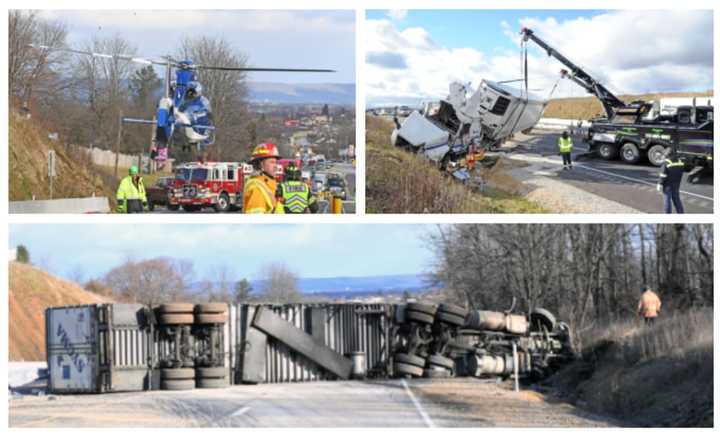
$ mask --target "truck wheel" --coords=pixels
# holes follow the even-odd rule
[[[621,148],[620,153],[620,157],[623,162],[630,164],[636,164],[640,159],[641,155],[639,150],[637,146],[630,142],[626,142]]]
[[[396,375],[403,376],[408,375],[416,377],[422,377],[424,372],[423,368],[407,364],[395,362],[394,366],[394,370]]]
[[[434,315],[437,311],[437,307],[428,304],[412,303],[408,303],[406,306],[406,310],[416,311],[430,315]]]
[[[218,202],[216,203],[214,207],[216,212],[219,213],[223,213],[228,211],[230,207],[230,201],[228,195],[225,193],[221,193],[218,198]]]
[[[429,370],[425,370],[424,373],[424,377],[428,378],[445,379],[452,377],[450,371],[444,369],[440,370],[437,370],[431,369]]]
[[[176,369],[161,369],[161,379],[172,380],[190,379],[194,379],[195,375],[195,370],[191,368],[178,368]]]
[[[413,354],[401,353],[397,353],[393,356],[395,363],[401,363],[415,366],[420,367],[424,367],[426,362],[425,358]]]
[[[193,324],[194,319],[192,314],[161,314],[159,317],[159,324],[164,325],[181,325],[185,324],[189,325]]]
[[[196,384],[197,388],[226,388],[230,386],[228,380],[224,378],[198,378]]]
[[[182,390],[190,390],[195,388],[195,380],[191,379],[183,379],[181,380],[161,380],[161,389],[166,390],[173,390],[177,391]]]
[[[429,366],[436,366],[444,368],[444,369],[453,370],[455,365],[453,360],[444,356],[435,354],[436,355],[430,355],[427,360]]]
[[[182,207],[185,212],[195,212],[199,210],[196,205],[183,205]]]
[[[168,210],[173,211],[177,211],[179,210],[180,206],[176,204],[169,204],[167,207]]]
[[[601,143],[598,148],[598,151],[601,157],[605,160],[614,160],[617,156],[617,147],[615,144],[607,143]]]
[[[531,328],[536,331],[540,331],[541,327],[545,327],[547,331],[551,332],[555,330],[557,323],[555,316],[550,312],[543,308],[535,308],[530,314],[530,320]]]
[[[465,318],[468,314],[468,310],[462,307],[450,304],[440,304],[437,309],[438,313],[444,312]]]
[[[648,159],[653,166],[660,167],[663,163],[665,159],[666,147],[662,145],[656,144],[649,148],[647,152]]]
[[[199,313],[195,315],[195,324],[224,324],[227,320],[227,316],[225,313],[221,314],[213,314]]]
[[[154,211],[154,204],[150,199],[148,202],[148,209],[150,212]]]
[[[440,322],[448,324],[452,326],[456,326],[461,327],[465,325],[465,317],[461,317],[456,315],[444,312],[439,312],[435,315],[435,319]]]
[[[228,368],[222,367],[199,367],[195,369],[195,373],[197,378],[225,378],[229,372]]]
[[[194,305],[187,303],[167,303],[165,304],[161,304],[158,309],[158,312],[162,314],[176,314],[193,313]]]
[[[195,305],[194,310],[195,313],[202,313],[221,314],[225,314],[228,310],[228,306],[224,303],[204,303]]]
[[[434,323],[434,316],[422,312],[407,310],[406,315],[408,321],[412,321],[420,323],[430,324]]]

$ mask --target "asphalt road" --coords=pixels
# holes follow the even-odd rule
[[[663,195],[656,191],[659,169],[645,162],[633,166],[620,161],[607,161],[595,156],[584,155],[588,150],[587,145],[577,136],[574,140],[575,146],[573,152],[573,169],[556,173],[556,178],[578,188],[633,208],[646,213],[663,213]],[[513,154],[523,153],[543,156],[551,163],[561,165],[562,161],[557,152],[557,133],[541,132],[534,131],[531,135],[518,134],[509,144],[515,147]],[[713,213],[713,177],[705,177],[697,184],[688,183],[687,174],[681,188],[681,197],[686,213]]]
[[[16,427],[490,427],[494,426],[543,427],[594,427],[615,425],[609,419],[584,412],[568,404],[555,402],[533,391],[514,392],[505,384],[484,383],[471,377],[451,380],[394,380],[359,382],[353,381],[251,385],[235,386],[223,389],[181,391],[177,392],[163,391],[93,395],[73,395],[42,397],[27,396],[9,401],[9,427]]]

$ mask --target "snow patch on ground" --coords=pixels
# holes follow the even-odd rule
[[[47,362],[8,362],[8,379],[9,387],[18,387],[34,380],[38,378],[38,369],[43,369],[47,368]]]

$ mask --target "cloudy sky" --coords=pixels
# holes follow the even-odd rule
[[[95,37],[108,37],[119,35],[136,47],[138,56],[156,57],[175,52],[182,38],[202,35],[225,38],[236,49],[248,55],[249,65],[260,67],[301,68],[325,68],[338,70],[335,74],[303,73],[251,73],[248,78],[253,81],[299,83],[355,83],[355,11],[349,11],[213,10],[172,11],[132,10],[41,10],[42,17],[63,21],[69,28],[69,43],[77,47]]]
[[[219,265],[225,265],[235,274],[234,279],[255,278],[263,265],[279,261],[286,263],[302,277],[370,276],[426,273],[432,261],[432,255],[423,239],[435,227],[426,225],[352,224],[334,225],[330,224],[284,225],[250,224],[224,225],[219,224],[171,225],[149,224],[145,225],[127,224],[85,225],[59,224],[48,225],[34,224],[22,225],[12,224],[9,233],[9,248],[22,244],[28,248],[33,263],[57,275],[72,278],[76,268],[82,270],[84,279],[100,276],[129,258],[136,260],[163,257],[192,260],[198,279],[209,278]]]
[[[365,28],[366,42],[366,98],[368,107],[387,104],[412,103],[421,100],[445,98],[451,81],[470,82],[476,86],[482,78],[498,81],[521,78],[520,28],[527,27],[571,60],[586,68],[614,92],[631,94],[660,91],[704,91],[713,88],[713,12],[708,10],[682,11],[623,10],[603,11],[488,10],[466,11],[403,10],[399,11],[367,11]],[[547,97],[557,81],[562,64],[529,42],[529,88]],[[552,96],[584,96],[586,92],[568,80],[562,80]]]

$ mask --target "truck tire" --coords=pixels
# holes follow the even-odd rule
[[[227,317],[226,313],[218,314],[196,313],[194,319],[194,324],[223,324],[227,321]]]
[[[183,314],[161,314],[159,317],[159,325],[181,325],[186,324],[188,325],[193,324],[194,318],[192,314],[181,313]]]
[[[437,307],[428,304],[412,303],[408,303],[406,306],[406,310],[416,311],[430,315],[434,315],[437,311]]]
[[[197,388],[226,388],[230,386],[229,381],[225,378],[198,378],[196,382]]]
[[[664,145],[657,144],[650,147],[647,152],[648,160],[653,166],[660,167],[663,163],[665,159],[665,154],[667,149]]]
[[[436,366],[444,368],[444,369],[453,370],[455,365],[453,360],[444,356],[435,354],[436,355],[430,355],[427,360],[428,366]]]
[[[420,323],[425,324],[430,324],[434,323],[434,316],[424,313],[416,311],[406,311],[406,317],[408,321]]]
[[[195,369],[189,368],[176,368],[174,369],[161,369],[161,379],[174,380],[190,379],[194,379],[195,375]]]
[[[423,368],[412,365],[401,363],[395,362],[394,367],[395,375],[399,376],[403,376],[407,375],[417,377],[422,377],[424,370]]]
[[[196,304],[194,307],[194,312],[198,313],[225,314],[228,310],[228,305],[224,303],[204,303],[202,304]]]
[[[640,151],[635,143],[627,142],[622,145],[620,152],[620,157],[623,162],[630,164],[637,164],[641,157]]]
[[[199,210],[199,207],[195,205],[183,205],[182,207],[185,212],[195,212]]]
[[[194,305],[187,303],[167,303],[165,304],[161,304],[158,308],[158,312],[162,314],[188,314],[193,313]]]
[[[443,369],[444,370],[435,370],[431,369],[429,370],[425,370],[424,373],[424,377],[434,379],[446,379],[451,377],[451,372],[447,370]]]
[[[547,310],[543,308],[535,308],[530,314],[530,320],[531,328],[536,331],[540,331],[541,326],[542,327],[546,328],[548,332],[553,332],[557,326],[557,322],[555,317],[552,313]]]
[[[601,157],[605,160],[613,160],[617,157],[618,149],[616,145],[611,143],[601,143],[598,147],[598,152]]]
[[[195,388],[195,379],[182,379],[180,380],[161,380],[161,389],[166,390],[172,390],[176,391],[183,390],[190,390]]]
[[[461,327],[465,325],[465,317],[461,317],[456,315],[444,312],[438,312],[435,316],[436,321],[448,324],[454,326]]]
[[[215,204],[214,208],[217,213],[223,213],[228,211],[230,207],[230,202],[229,198],[227,194],[223,192],[223,193],[220,194],[218,198],[218,202]]]
[[[225,378],[229,372],[228,368],[224,367],[199,367],[194,370],[195,371],[195,375],[198,379],[203,378]]]
[[[465,318],[468,314],[468,310],[462,307],[450,304],[439,304],[437,311],[438,313],[443,312],[448,313]]]
[[[400,363],[416,366],[421,368],[425,366],[426,359],[419,356],[413,354],[401,353],[396,353],[393,357],[395,362]]]

